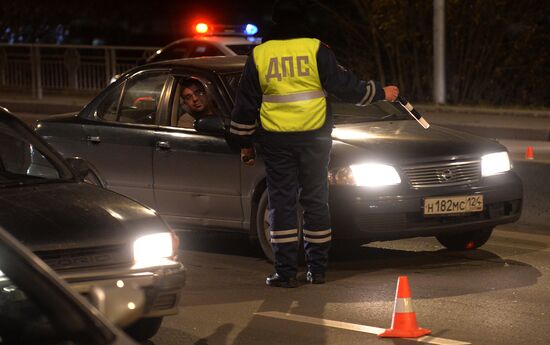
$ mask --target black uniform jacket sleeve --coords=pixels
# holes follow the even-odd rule
[[[231,115],[230,132],[234,138],[240,141],[242,147],[247,147],[251,146],[251,139],[257,128],[259,114],[262,98],[262,94],[257,69],[252,54],[250,54],[246,62],[243,73],[241,77],[237,91],[235,103]]]
[[[359,79],[356,75],[339,65],[333,51],[321,42],[317,55],[317,63],[321,84],[326,91],[335,95],[344,101],[354,103],[359,106],[365,106],[374,101],[384,99],[384,91],[379,83],[371,80],[367,82]],[[230,133],[245,147],[250,146],[254,134],[258,128],[258,121],[262,98],[262,93],[257,70],[254,60],[253,54],[250,54],[246,62],[243,74],[238,87],[235,103],[231,116],[231,122]]]

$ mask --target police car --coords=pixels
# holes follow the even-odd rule
[[[206,23],[197,23],[194,28],[196,35],[191,38],[186,38],[175,41],[158,50],[145,61],[147,63],[184,58],[188,58],[208,56],[226,56],[247,55],[256,45],[261,43],[261,38],[254,36],[259,30],[254,24],[248,24],[240,26],[216,25],[209,25]]]

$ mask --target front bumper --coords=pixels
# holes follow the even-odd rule
[[[135,266],[106,269],[92,269],[67,272],[59,272],[61,277],[69,283],[71,287],[81,294],[85,296],[91,291],[94,286],[113,286],[117,281],[122,280],[126,283],[135,285],[142,289],[145,293],[146,301],[143,317],[159,317],[178,313],[178,306],[183,288],[186,282],[186,271],[184,267],[180,262],[169,260],[164,260],[152,266],[144,267]]]
[[[365,187],[345,186],[331,186],[330,195],[330,205],[334,238],[345,239],[358,239],[366,242],[384,240],[390,240],[422,236],[433,236],[441,234],[464,232],[483,227],[491,227],[501,224],[513,222],[519,219],[521,212],[523,193],[521,181],[515,172],[511,171],[504,174],[483,178],[476,183],[456,186],[413,188],[404,184],[385,188],[371,189]],[[484,208],[482,212],[468,213],[459,215],[431,216],[425,216],[423,212],[423,202],[425,197],[437,197],[467,195],[475,195],[482,194],[484,199]]]

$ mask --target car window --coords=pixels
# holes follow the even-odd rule
[[[193,77],[179,77],[172,97],[172,111],[170,125],[182,128],[194,128],[194,121],[203,117],[215,116],[221,118],[223,115],[218,104],[218,96],[213,89],[210,82]]]
[[[117,117],[118,106],[120,101],[120,97],[125,83],[121,83],[114,88],[114,89],[109,92],[97,108],[96,115],[99,118],[106,121],[116,121]]]
[[[128,80],[114,88],[103,100],[97,108],[96,116],[103,120],[127,123],[150,124],[154,124],[162,91],[167,78],[167,73],[163,72],[156,72],[141,74]]]
[[[213,45],[209,43],[203,42],[196,42],[192,48],[189,57],[215,56],[222,56],[226,55],[223,52]]]
[[[227,47],[237,54],[238,55],[248,55],[256,45],[254,44],[238,44],[234,45],[228,45]]]
[[[63,175],[54,164],[43,154],[38,149],[7,125],[2,123],[0,126],[0,186],[8,186],[35,183],[58,179]]]
[[[185,58],[189,56],[192,46],[191,42],[182,42],[175,44],[166,48],[159,53],[151,57],[151,59],[147,62],[152,62],[170,60],[174,59]]]
[[[231,98],[234,100],[236,96],[237,89],[239,84],[242,73],[238,72],[239,73],[230,73],[221,75],[221,77]]]

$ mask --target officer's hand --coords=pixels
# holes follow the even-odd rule
[[[390,85],[383,88],[385,93],[385,100],[392,102],[394,102],[397,98],[399,94],[399,90],[397,87],[397,86]]]
[[[255,153],[253,148],[241,148],[241,154],[240,152],[241,160],[245,166],[254,166],[255,162]]]

